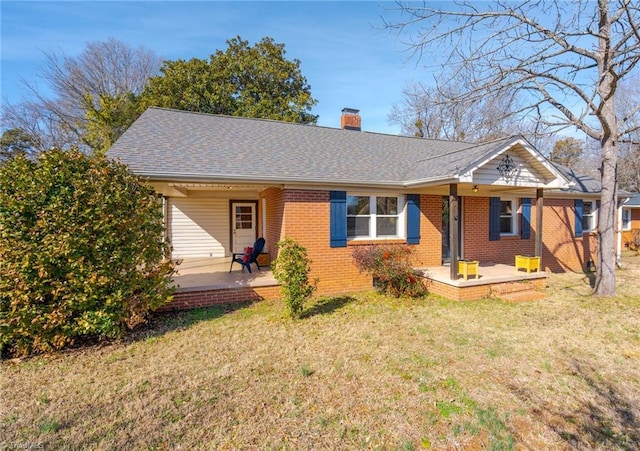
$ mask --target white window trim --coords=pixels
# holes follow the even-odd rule
[[[402,239],[406,238],[406,227],[405,223],[406,213],[406,207],[405,196],[393,193],[379,193],[372,195],[369,193],[351,192],[347,192],[347,197],[352,196],[369,197],[369,227],[370,235],[366,236],[347,236],[347,241],[370,240],[380,240],[380,241],[396,239]],[[397,198],[398,215],[381,215],[381,217],[397,217],[397,235],[392,236],[388,235],[380,236],[377,235],[377,228],[376,197],[393,197]],[[356,217],[351,215],[347,215],[347,217]]]
[[[598,215],[597,206],[597,202],[594,200],[583,200],[583,213],[582,217],[583,225],[583,233],[591,233],[596,231],[598,226],[597,221]],[[591,222],[590,220],[591,227],[587,229],[584,226],[584,218],[588,216],[591,217]],[[585,209],[584,207],[587,203],[591,204],[591,214],[587,215],[584,213]]]
[[[622,226],[622,230],[627,231],[633,230],[632,229],[632,217],[631,219],[632,213],[631,215],[632,210],[628,208],[622,208],[622,220],[621,218]],[[625,213],[629,214],[628,215],[628,220],[625,226]]]
[[[516,198],[509,198],[501,197],[499,201],[507,201],[511,202],[511,209],[512,213],[511,217],[512,227],[511,226],[512,232],[510,233],[506,233],[500,232],[500,236],[518,236],[518,226],[517,228],[518,222],[517,220],[518,216],[519,206]],[[503,215],[500,215],[499,218],[502,219]]]

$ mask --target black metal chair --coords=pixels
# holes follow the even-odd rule
[[[251,272],[251,265],[253,262],[260,271],[260,267],[257,261],[258,257],[262,251],[265,245],[265,239],[261,237],[257,239],[250,254],[247,255],[245,252],[239,253],[232,253],[232,259],[231,264],[229,272],[231,272],[234,263],[238,263],[242,265],[243,269],[246,268],[250,274]]]

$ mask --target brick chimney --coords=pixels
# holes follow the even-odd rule
[[[342,108],[341,125],[342,129],[350,130],[361,131],[361,118],[358,109],[346,108]]]

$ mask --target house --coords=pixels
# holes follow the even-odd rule
[[[505,281],[528,279],[529,286],[544,287],[546,271],[583,271],[595,261],[599,182],[552,164],[521,136],[478,144],[389,135],[362,131],[359,110],[343,109],[340,128],[336,128],[150,108],[136,121],[108,151],[109,157],[121,160],[150,183],[164,198],[165,217],[174,259],[207,258],[227,258],[263,235],[271,260],[277,255],[276,243],[287,235],[306,247],[312,263],[312,277],[319,278],[318,293],[329,295],[370,289],[372,278],[357,271],[352,260],[353,246],[381,243],[404,243],[414,248],[415,266],[433,273],[431,291],[455,299],[476,299],[496,289],[480,269],[480,279],[459,280],[459,260],[476,260],[486,268],[502,268]],[[236,291],[214,297],[205,289],[181,297],[186,307],[239,298]],[[525,273],[514,268],[515,255],[541,256],[542,271]],[[277,287],[241,294],[256,298],[277,295]]]
[[[638,250],[638,241],[640,241],[640,194],[637,194],[627,199],[622,203],[621,216],[618,223],[622,224],[622,244],[624,248]]]

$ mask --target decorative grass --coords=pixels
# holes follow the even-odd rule
[[[618,272],[619,296],[607,300],[591,297],[588,276],[575,274],[554,275],[550,279],[547,300],[513,305],[490,300],[458,303],[432,297],[417,300],[388,298],[373,293],[317,300],[304,311],[301,320],[288,320],[282,303],[274,301],[160,315],[128,341],[88,347],[54,355],[2,362],[0,369],[0,448],[15,448],[27,445],[50,449],[346,449],[637,449],[640,443],[640,259],[629,256],[626,268]]]

